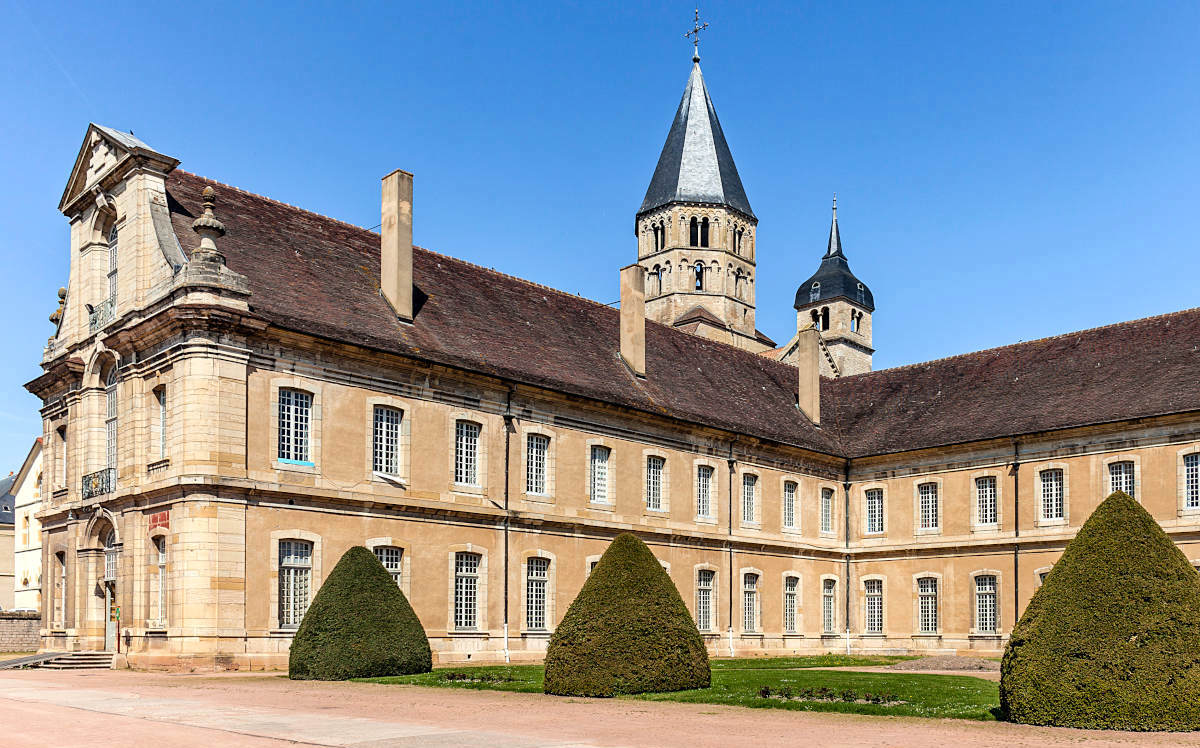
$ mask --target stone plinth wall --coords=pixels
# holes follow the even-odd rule
[[[40,645],[39,631],[41,623],[40,614],[33,612],[0,612],[0,652],[34,652],[38,650]]]

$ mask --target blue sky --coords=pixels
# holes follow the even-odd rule
[[[10,0],[0,32],[0,138],[0,247],[7,278],[0,341],[0,474],[16,467],[40,429],[36,400],[21,387],[36,376],[57,288],[67,280],[68,227],[55,208],[89,120],[129,130],[191,171],[366,227],[379,223],[379,178],[396,167],[416,173],[415,240],[426,247],[608,303],[618,297],[618,268],[634,259],[633,221],[689,72],[691,3],[306,3],[302,5],[223,3],[44,3]],[[853,269],[874,291],[876,368],[900,365],[1200,305],[1200,141],[1200,3],[1046,2],[705,3],[700,13],[712,24],[701,46],[705,76],[759,224],[758,324],[781,343],[794,331],[793,294],[825,251],[831,193],[838,192],[842,239]]]

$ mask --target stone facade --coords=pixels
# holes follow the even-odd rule
[[[40,635],[40,619],[36,613],[27,613],[0,612],[0,653],[12,653],[35,652],[39,647],[41,642]]]
[[[37,514],[41,511],[42,463],[42,440],[37,438],[16,476],[12,491],[15,498],[14,551],[14,592],[12,607],[17,610],[41,611],[42,573],[41,530]]]

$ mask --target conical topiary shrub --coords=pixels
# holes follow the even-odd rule
[[[432,668],[430,645],[422,625],[403,593],[373,553],[364,547],[355,545],[346,552],[324,582],[302,620],[291,645],[288,676],[293,679],[338,680],[429,672]]]
[[[1000,691],[1002,712],[1012,721],[1030,724],[1132,730],[1190,730],[1200,728],[1200,577],[1147,511],[1123,492],[1109,495],[1082,527],[1031,602],[1011,635],[1002,663]]]
[[[617,537],[604,554],[551,637],[545,661],[545,693],[561,695],[598,696],[704,688],[710,686],[710,671],[706,649],[699,633],[673,582],[648,547],[628,532]]]

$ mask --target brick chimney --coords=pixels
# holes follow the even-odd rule
[[[645,359],[645,271],[640,265],[634,264],[621,269],[620,274],[620,354],[626,364],[637,377],[645,377],[646,372]]]
[[[801,412],[810,419],[814,425],[820,425],[820,366],[821,362],[820,333],[811,323],[798,331],[798,343],[794,359],[798,370],[798,406]]]
[[[397,169],[382,179],[381,231],[381,292],[399,318],[408,322],[413,321],[412,220],[413,190],[413,174]]]

